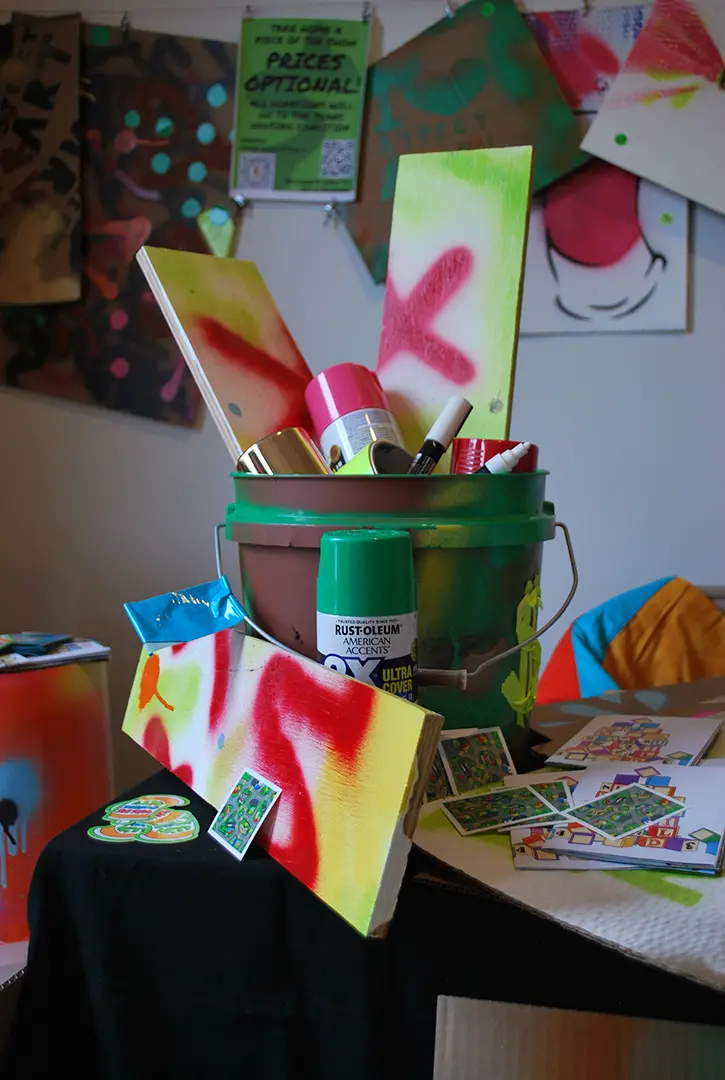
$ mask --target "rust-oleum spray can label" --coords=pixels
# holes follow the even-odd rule
[[[417,615],[415,582],[410,534],[404,531],[368,529],[330,532],[323,535],[318,578],[317,659],[327,667],[411,701],[417,700]]]

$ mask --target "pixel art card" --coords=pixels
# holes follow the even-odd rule
[[[523,786],[510,789],[502,789],[478,795],[460,797],[448,800],[440,804],[440,808],[460,833],[464,835],[496,831],[506,826],[525,822],[533,819],[552,818],[556,809],[532,789]]]
[[[609,163],[596,159],[533,199],[530,225],[521,324],[522,334],[616,332],[652,330],[685,331],[688,326],[688,258],[689,216],[687,199]],[[597,113],[644,24],[650,8],[638,5],[609,10],[563,11],[527,16],[528,22],[564,94],[579,119],[584,134]]]
[[[572,811],[572,817],[576,822],[608,839],[620,839],[642,831],[648,826],[657,824],[664,819],[678,816],[683,811],[680,803],[639,783],[635,783],[601,795],[587,803],[577,804]]]
[[[725,827],[725,790],[718,770],[678,766],[614,764],[607,766],[592,766],[583,772],[578,786],[571,822],[555,826],[543,844],[547,850],[575,857],[593,858],[634,865],[697,871],[708,873],[716,873],[722,863],[722,840]],[[680,807],[670,815],[640,827],[638,832],[629,832],[626,820],[632,821],[631,806],[605,813],[604,832],[595,801],[631,789],[633,784],[652,793],[653,799],[668,800],[667,805]],[[587,822],[591,827],[574,820],[583,805],[588,805]]]
[[[725,157],[725,6],[721,0],[655,0],[651,13],[582,145],[590,152],[637,175],[653,181],[718,212],[725,213],[725,185],[721,182]]]
[[[513,0],[473,0],[456,8],[454,18],[445,17],[370,68],[363,132],[357,202],[337,208],[376,283],[385,281],[398,159],[404,154],[531,145],[535,150],[533,190],[541,189],[585,162],[587,156],[579,150],[581,131]]]
[[[0,96],[3,116],[0,167],[0,304],[53,303],[78,300],[81,293],[80,250],[80,191],[79,95],[80,17],[39,18],[14,15],[9,28],[10,54],[0,62]]]
[[[270,781],[256,774],[253,770],[245,769],[232,788],[211,824],[208,833],[240,861],[281,794],[281,789]]]
[[[195,422],[199,400],[197,388],[134,259],[144,242],[200,253],[219,243],[231,220],[233,206],[227,194],[236,52],[235,45],[176,36],[84,25],[81,56],[81,174],[83,267],[82,299],[78,303],[3,308],[0,314],[0,378],[6,385],[188,426]]]
[[[723,723],[722,716],[697,717],[630,716],[614,715],[598,716],[548,758],[548,762],[585,766],[601,761],[630,761],[641,765],[656,762],[679,765],[695,765],[716,737]]]
[[[531,146],[500,149],[404,155],[399,162],[377,371],[409,450],[416,451],[449,396],[464,395],[474,407],[460,434],[507,438],[519,318],[523,265],[529,211],[532,158]]]
[[[492,784],[499,784],[516,772],[515,767],[501,729],[497,727],[472,731],[461,734],[444,733],[439,749],[452,794],[459,795]]]

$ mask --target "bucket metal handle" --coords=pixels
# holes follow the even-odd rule
[[[565,523],[557,521],[554,526],[563,532],[569,558],[572,577],[572,583],[568,594],[558,611],[539,629],[532,635],[508,649],[482,661],[475,670],[470,672],[465,669],[453,670],[419,669],[418,676],[421,685],[433,685],[454,686],[463,692],[480,677],[486,669],[519,652],[539,639],[558,622],[570,605],[578,588],[579,580],[578,568],[568,527]],[[293,649],[280,642],[257,625],[246,612],[244,605],[240,603],[246,621],[253,630],[273,644],[293,654],[298,655]],[[216,565],[218,577],[223,577],[221,550],[221,530],[226,527],[221,523],[214,527]]]

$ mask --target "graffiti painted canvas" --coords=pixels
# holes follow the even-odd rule
[[[679,331],[688,329],[688,258],[689,216],[687,199],[607,162],[594,159],[572,175],[561,180],[533,199],[527,256],[521,326],[522,334],[555,333],[622,332],[650,330]],[[649,8],[632,6],[614,9],[558,12],[529,16],[529,23],[555,76],[585,131],[598,111],[645,22]]]
[[[377,371],[409,450],[419,447],[447,398],[454,394],[466,397],[474,407],[460,434],[507,438],[519,320],[523,265],[530,203],[532,147],[512,148],[404,155],[399,163]]]
[[[725,158],[725,6],[721,0],[656,0],[650,15],[583,144],[595,155],[719,212],[725,214],[725,188],[721,180]]]
[[[99,26],[84,26],[81,62],[81,87],[83,294],[79,303],[5,308],[0,313],[0,372],[6,385],[184,425],[195,423],[199,394],[170,332],[134,259],[144,242],[190,251],[210,251],[210,244],[228,243],[233,210],[227,192],[236,47],[229,44]]]
[[[513,0],[472,0],[370,67],[357,203],[337,208],[376,283],[385,281],[398,159],[403,154],[531,145],[535,148],[533,187],[538,191],[582,164],[587,158],[580,150],[581,130]]]
[[[264,436],[288,427],[312,429],[303,390],[312,377],[256,265],[252,262],[149,247],[143,247],[137,260],[167,321],[235,464],[244,450]]]
[[[76,14],[50,19],[14,15],[5,35],[8,53],[0,59],[0,96],[2,116],[0,124],[0,304],[54,303],[79,299],[81,292],[80,257],[80,190],[79,91],[80,17]]]
[[[125,732],[219,811],[245,768],[282,789],[277,804],[257,836],[257,842],[329,906],[365,935],[382,935],[393,914],[415,826],[442,725],[442,717],[258,639],[228,631],[140,657],[123,726]]]
[[[20,941],[28,937],[26,914],[31,877],[41,851],[52,838],[111,799],[110,746],[106,676],[106,662],[68,664],[27,671],[6,671],[0,677],[0,943]]]

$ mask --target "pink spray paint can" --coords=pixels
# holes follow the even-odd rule
[[[382,439],[402,446],[402,438],[384,392],[376,375],[369,369],[357,364],[345,363],[328,368],[309,382],[305,390],[305,400],[313,421],[316,436],[326,460],[334,471],[348,462],[369,443]]]

